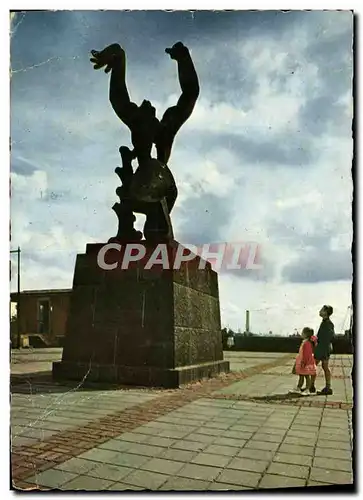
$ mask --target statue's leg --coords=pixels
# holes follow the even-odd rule
[[[173,239],[173,232],[169,214],[175,203],[177,192],[175,185],[169,189],[166,197],[162,202],[148,203],[136,201],[129,198],[120,198],[120,203],[116,203],[113,208],[117,215],[119,220],[118,232],[116,237],[112,240],[133,241],[138,241],[142,238],[142,234],[134,229],[134,223],[136,219],[133,213],[142,213],[146,215],[146,221],[144,227],[144,236],[146,240],[153,241],[167,241]]]
[[[140,241],[142,238],[142,233],[134,229],[134,223],[136,219],[133,210],[132,201],[128,199],[122,199],[119,203],[115,203],[113,207],[112,207],[116,214],[118,218],[118,231],[116,236],[110,239],[117,241]]]
[[[146,216],[146,221],[144,227],[144,236],[146,240],[158,242],[167,240],[168,232],[168,226],[160,201],[155,203],[149,203],[148,210]]]
[[[166,221],[168,229],[167,238],[169,240],[173,240],[174,238],[172,224],[166,198],[163,198],[161,201],[161,205],[163,212],[164,217]]]
[[[175,203],[177,195],[177,189],[175,185],[169,189],[166,197],[160,202],[147,204],[149,205],[146,216],[146,220],[144,228],[144,235],[145,239],[155,241],[166,241],[173,240],[173,232],[171,220],[169,215]]]
[[[166,194],[166,200],[168,208],[169,214],[170,214],[175,204],[175,202],[177,198],[178,193],[177,188],[175,182],[170,186]]]
[[[133,175],[132,161],[135,157],[134,152],[125,146],[120,146],[119,151],[121,156],[122,164],[122,168],[116,168],[115,172],[119,177],[122,182],[122,191],[116,193],[121,197],[122,195],[127,198]]]

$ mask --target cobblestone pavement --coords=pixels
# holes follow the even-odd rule
[[[352,399],[351,374],[352,356],[332,356],[333,396],[290,396],[287,391],[297,382],[291,372],[294,354],[225,352],[225,358],[231,361],[232,372],[214,379],[192,384],[177,390],[79,387],[69,384],[56,384],[46,377],[18,378],[12,385],[11,417],[12,431],[12,479],[14,487],[18,489],[102,490],[210,490],[240,490],[338,485],[352,484],[352,450],[351,417]],[[319,369],[317,386],[322,388],[324,380]]]

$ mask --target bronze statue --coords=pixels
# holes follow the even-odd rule
[[[91,50],[94,69],[105,68],[106,73],[111,72],[109,96],[112,107],[119,118],[131,130],[131,139],[134,149],[123,146],[119,149],[123,167],[115,169],[122,182],[122,187],[117,188],[116,192],[120,198],[120,203],[116,203],[113,208],[119,218],[119,227],[117,236],[111,240],[141,240],[142,234],[133,227],[135,219],[133,212],[146,213],[146,222],[144,228],[144,239],[156,241],[174,239],[169,215],[177,199],[177,188],[172,174],[167,165],[176,134],[192,113],[199,94],[198,78],[188,49],[179,41],[172,47],[165,50],[178,64],[178,74],[182,93],[176,105],[167,109],[160,121],[156,116],[156,110],[149,101],[145,100],[138,106],[130,100],[126,82],[126,54],[119,44],[113,44],[100,51]],[[152,145],[156,146],[157,158],[151,158]],[[137,158],[138,166],[134,174],[131,162]]]

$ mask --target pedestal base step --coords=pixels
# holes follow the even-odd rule
[[[56,380],[66,379],[81,382],[118,383],[127,385],[172,388],[176,388],[182,385],[206,378],[211,378],[221,373],[230,371],[229,362],[221,360],[212,362],[202,363],[195,365],[180,367],[172,369],[142,366],[101,365],[99,364],[71,362],[62,361],[53,363],[53,378]]]

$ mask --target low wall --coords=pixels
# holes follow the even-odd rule
[[[223,343],[223,350],[238,351],[267,352],[276,352],[297,353],[301,342],[301,338],[289,337],[280,337],[244,336],[237,336],[234,337],[234,346],[228,347],[225,341]],[[336,338],[333,343],[333,354],[352,354],[352,345],[347,337],[342,336]]]

